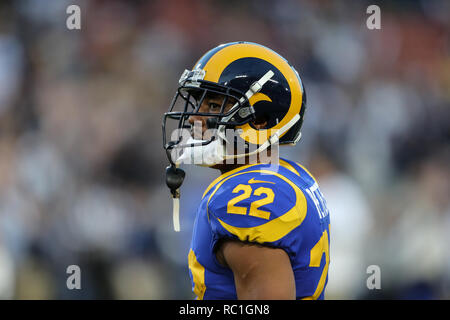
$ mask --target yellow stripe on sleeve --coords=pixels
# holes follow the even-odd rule
[[[300,173],[290,164],[286,161],[282,159],[279,159],[279,162],[281,166],[289,170],[299,176],[300,176]]]
[[[203,297],[206,290],[205,279],[205,268],[198,262],[195,254],[191,248],[188,255],[188,262],[189,268],[192,274],[194,285],[194,294],[196,294],[197,298],[197,300],[203,300]]]
[[[305,172],[307,172],[313,180],[317,183],[316,179],[315,178],[304,166],[297,162],[295,163],[300,166],[304,171],[305,169]]]

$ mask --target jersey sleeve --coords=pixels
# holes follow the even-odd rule
[[[307,206],[305,196],[298,186],[279,173],[263,174],[259,172],[246,172],[226,178],[215,187],[208,200],[207,212],[212,232],[212,238],[211,249],[214,251],[219,240],[225,238],[282,248],[291,256],[296,253],[301,241],[301,235],[293,231],[302,224],[302,222],[306,215]]]

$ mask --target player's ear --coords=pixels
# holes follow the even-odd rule
[[[266,117],[264,116],[258,116],[252,123],[252,124],[254,128],[260,130],[258,129],[263,129],[267,127],[268,122]]]

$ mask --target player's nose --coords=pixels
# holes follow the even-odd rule
[[[206,130],[205,117],[195,115],[191,115],[188,119],[189,123],[191,126],[191,136],[198,139],[201,139],[204,132]]]
[[[200,124],[202,127],[204,122],[203,116],[195,115],[190,115],[188,119],[189,124],[192,126],[196,125],[196,126]]]
[[[207,129],[206,122],[206,118],[205,116],[197,115],[190,115],[188,119],[189,124],[190,124],[192,129],[190,129],[196,132],[190,132],[192,133],[199,132],[197,133],[202,133]],[[207,104],[204,100],[198,111],[199,112],[207,112]],[[201,132],[200,130],[201,127]]]

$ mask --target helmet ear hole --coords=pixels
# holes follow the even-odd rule
[[[262,115],[258,115],[254,121],[252,121],[251,125],[256,129],[264,129],[267,127],[269,118],[268,115],[264,114]]]

